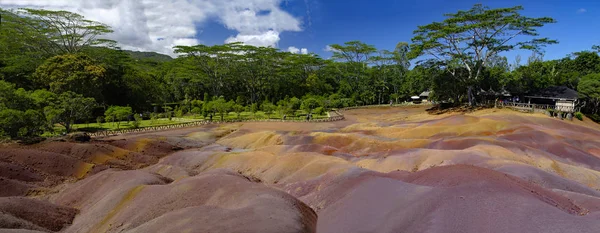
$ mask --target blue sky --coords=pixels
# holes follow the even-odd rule
[[[452,1],[438,0],[379,0],[375,1],[351,0],[292,0],[282,3],[281,8],[301,20],[302,32],[284,32],[280,35],[281,39],[277,45],[283,50],[291,46],[305,48],[326,58],[332,55],[324,50],[327,45],[354,40],[358,40],[374,45],[380,49],[393,49],[398,42],[411,40],[413,31],[419,26],[444,19],[443,14],[469,9],[473,4],[480,3],[494,8],[521,5],[526,9],[521,13],[530,17],[538,17],[549,16],[555,18],[559,23],[547,25],[539,31],[542,35],[561,42],[546,48],[545,60],[562,58],[573,52],[591,49],[592,44],[600,44],[600,32],[598,32],[600,19],[600,3],[592,0],[585,1],[579,0],[568,1],[548,0],[510,1],[494,0],[481,1],[461,0]],[[222,43],[225,38],[235,35],[236,31],[228,30],[216,21],[211,21],[199,26],[201,31],[200,37],[204,43],[213,44]],[[504,54],[512,61],[517,54],[521,54],[524,63],[531,54],[529,51],[520,51]]]
[[[112,27],[115,31],[107,37],[118,41],[120,46],[125,49],[145,51],[154,51],[175,56],[172,47],[178,45],[194,45],[199,43],[211,45],[237,41],[259,46],[276,46],[284,51],[293,46],[298,53],[305,48],[326,58],[330,57],[331,53],[323,50],[330,44],[341,44],[348,41],[357,40],[374,45],[379,49],[393,49],[398,42],[410,42],[414,30],[420,25],[425,25],[435,21],[442,21],[445,13],[454,13],[460,10],[468,10],[478,2],[493,8],[521,5],[526,9],[521,13],[529,17],[554,17],[559,23],[547,25],[539,31],[543,36],[558,40],[560,44],[547,47],[544,59],[560,59],[571,53],[590,49],[592,45],[600,44],[599,24],[600,20],[600,0],[406,0],[204,0],[146,0],[142,1],[112,0],[0,0],[0,6],[9,8],[28,7],[71,11],[79,13],[89,19],[105,23]],[[531,51],[516,51],[504,54],[511,62],[518,53],[524,63],[531,54]]]

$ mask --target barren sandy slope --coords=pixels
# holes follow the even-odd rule
[[[492,109],[463,114],[430,115],[421,107],[360,109],[344,112],[347,121],[315,124],[305,123],[243,123],[113,137],[86,144],[51,142],[29,147],[9,145],[0,149],[0,227],[16,232],[282,232],[584,232],[598,232],[600,228],[600,127],[589,121],[562,121],[544,116]]]

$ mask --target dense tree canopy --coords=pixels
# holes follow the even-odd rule
[[[459,104],[485,98],[484,93],[507,91],[515,95],[523,95],[554,85],[566,86],[580,91],[582,99],[582,110],[591,115],[598,113],[599,97],[600,50],[578,51],[562,59],[547,61],[543,59],[543,47],[557,42],[539,35],[537,29],[555,21],[550,17],[532,18],[521,15],[522,7],[492,9],[476,4],[472,9],[446,15],[446,20],[421,26],[416,30],[411,44],[402,42],[390,50],[380,49],[358,40],[328,46],[333,55],[331,59],[324,59],[315,54],[295,54],[268,47],[257,47],[241,44],[178,46],[173,48],[178,57],[174,58],[156,53],[124,51],[114,47],[115,42],[103,39],[112,30],[107,26],[70,12],[26,9],[18,10],[1,10],[2,22],[0,29],[0,128],[0,135],[13,138],[35,136],[61,125],[69,132],[73,123],[105,120],[117,124],[122,120],[139,119],[139,114],[154,119],[160,111],[167,118],[193,114],[224,119],[231,111],[239,117],[245,111],[257,114],[297,117],[301,114],[325,114],[328,109],[352,106],[410,101],[410,97],[431,90],[431,100]],[[533,54],[522,64],[519,56],[510,64],[504,52],[519,49],[533,50]]]
[[[421,26],[415,32],[415,36],[412,40],[414,52],[419,55],[426,54],[431,56],[438,61],[438,65],[446,69],[454,80],[467,88],[469,103],[474,104],[473,88],[477,88],[485,68],[489,67],[491,60],[500,53],[517,49],[526,49],[539,52],[544,45],[556,43],[556,41],[545,38],[538,38],[539,34],[536,29],[550,23],[555,23],[554,19],[548,17],[534,18],[523,16],[518,12],[524,10],[521,6],[506,8],[491,9],[480,4],[467,11],[460,11],[456,13],[446,14],[447,18],[443,21]],[[536,38],[529,40],[514,40],[520,36],[532,36]],[[466,72],[460,71],[466,68]]]

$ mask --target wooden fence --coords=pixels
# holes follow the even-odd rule
[[[339,112],[341,112],[356,109],[363,109],[374,108],[393,107],[397,107],[416,106],[422,106],[433,105],[433,103],[429,102],[425,103],[418,104],[408,103],[395,104],[391,105],[389,104],[373,105],[367,105],[348,107],[340,109],[339,108]]]
[[[344,115],[336,111],[332,112],[337,116],[332,116],[325,118],[320,118],[308,120],[294,119],[285,119],[287,120],[279,119],[240,119],[217,121],[208,121],[204,120],[175,124],[156,126],[145,127],[134,129],[128,129],[110,130],[87,133],[89,135],[93,138],[107,137],[112,136],[116,136],[125,134],[165,130],[183,128],[195,127],[207,125],[224,124],[230,123],[253,122],[304,122],[315,123],[332,122],[345,120]]]
[[[511,108],[519,111],[544,113],[550,110],[558,111],[566,113],[571,113],[575,112],[576,109],[574,107],[570,107],[560,106],[560,108],[558,108],[554,105],[536,104],[522,103],[506,102],[499,102],[495,104],[498,107],[502,107]]]

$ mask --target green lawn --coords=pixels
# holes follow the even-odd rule
[[[243,119],[281,119],[284,117],[278,113],[274,113],[268,116],[265,112],[260,111],[255,114],[248,112],[242,112],[239,117],[236,113],[230,113],[224,116],[224,120]],[[297,111],[296,117],[287,115],[286,119],[295,119],[302,120],[306,118],[306,111]],[[203,116],[199,115],[188,115],[183,118],[189,119],[204,120],[208,120],[209,117],[204,118]],[[327,118],[327,115],[321,115],[313,114],[313,119]],[[221,119],[219,114],[215,114],[213,117],[213,120],[219,120]]]
[[[120,123],[117,129],[117,123],[104,123],[100,124],[96,123],[82,124],[73,124],[73,131],[79,131],[94,132],[106,130],[127,129],[133,128],[133,123],[124,121]],[[209,120],[209,116],[205,118],[200,115],[189,114],[180,118],[174,117],[170,120],[165,118],[154,120],[143,120],[139,127],[159,126],[164,125],[177,124],[202,120]],[[239,117],[236,113],[230,113],[224,116],[224,120],[244,119],[282,119],[282,115],[275,113],[272,114],[267,118],[267,114],[263,112],[258,112],[254,114],[250,112],[242,112]],[[302,120],[306,119],[306,112],[298,110],[297,117],[289,116],[285,118],[289,120],[293,119]],[[57,125],[55,128],[56,135],[65,131],[64,127]],[[313,119],[327,118],[327,115],[319,115],[313,114]],[[213,116],[213,121],[218,121],[222,118],[217,114]]]

